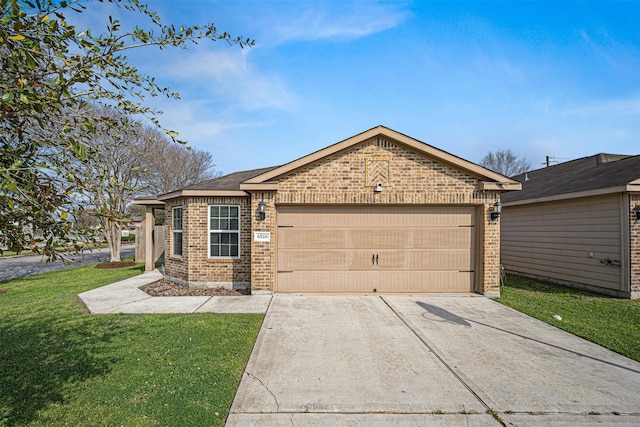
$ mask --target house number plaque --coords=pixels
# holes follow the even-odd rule
[[[254,232],[254,241],[257,242],[270,242],[271,238],[271,233],[269,232]]]

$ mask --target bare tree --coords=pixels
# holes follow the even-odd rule
[[[111,252],[110,262],[120,261],[121,234],[122,226],[128,219],[126,212],[127,205],[141,184],[145,182],[147,171],[140,164],[140,159],[145,157],[153,145],[153,141],[148,138],[147,129],[121,113],[103,108],[87,110],[87,115],[100,116],[101,120],[97,125],[92,139],[87,142],[89,154],[85,160],[78,163],[79,178],[82,183],[80,187],[81,199],[91,208],[98,219]]]
[[[141,163],[147,171],[146,182],[139,189],[139,193],[158,194],[170,192],[209,179],[217,177],[221,174],[214,170],[215,165],[212,154],[208,152],[173,143],[163,132],[153,128],[147,128],[144,135],[151,143],[145,158],[141,159]]]
[[[509,149],[499,149],[494,152],[487,153],[482,159],[480,163],[481,166],[508,177],[514,176],[531,170],[532,164],[524,157],[518,157]]]

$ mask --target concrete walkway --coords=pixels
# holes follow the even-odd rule
[[[204,312],[227,313],[265,313],[271,300],[271,295],[231,296],[190,296],[168,297],[153,297],[138,288],[163,278],[161,273],[156,270],[109,285],[91,290],[77,295],[91,313],[101,314],[116,313],[142,314],[147,313],[200,313]]]
[[[455,426],[640,425],[640,363],[631,360],[480,296],[411,295],[359,296],[320,296],[275,294],[273,298],[231,409],[226,426],[282,425],[334,426]]]

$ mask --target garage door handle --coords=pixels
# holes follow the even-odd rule
[[[372,265],[375,265],[375,254],[373,254],[372,257]]]
[[[376,265],[378,265],[378,254],[376,254],[375,257]]]

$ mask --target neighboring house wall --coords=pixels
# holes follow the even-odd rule
[[[626,259],[625,239],[623,229],[627,225],[625,220],[622,194],[617,194],[504,207],[501,222],[502,243],[501,241],[502,262],[506,270],[536,277],[551,279],[558,282],[581,287],[585,285],[596,287],[601,291],[620,296],[628,295],[629,291],[625,271],[628,266]],[[634,244],[638,245],[637,236]],[[636,283],[640,277],[636,275]]]
[[[630,250],[629,254],[630,258],[630,285],[633,298],[640,298],[640,220],[636,220],[636,212],[640,212],[640,194],[630,194],[629,199],[629,212]]]
[[[180,283],[194,287],[211,287],[222,286],[230,288],[249,288],[251,280],[251,216],[250,201],[248,197],[189,197],[168,201],[165,211],[167,226],[165,236],[167,247],[165,255],[167,276]],[[209,258],[209,209],[209,205],[240,205],[240,257],[236,259],[228,258]],[[182,256],[173,256],[172,237],[172,207],[183,207],[183,243]]]

